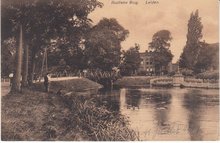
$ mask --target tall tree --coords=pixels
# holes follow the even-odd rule
[[[121,42],[125,40],[129,32],[118,23],[116,19],[111,18],[111,19],[104,18],[96,25],[95,25],[87,35],[87,37],[85,43],[85,54],[87,58],[88,62],[88,66],[91,68],[96,68],[100,69],[104,71],[108,71],[112,70],[113,67],[118,67],[118,66],[120,62],[121,48]]]
[[[203,26],[201,22],[201,17],[199,17],[199,13],[197,9],[195,13],[191,12],[190,18],[188,22],[188,28],[187,39],[186,44],[181,55],[180,60],[180,67],[185,68],[187,68],[193,70],[193,69],[196,64],[198,60],[200,50],[202,46],[202,44],[201,40],[203,36],[202,33]]]
[[[12,87],[11,92],[20,92],[21,90],[21,79],[22,63],[22,59],[23,43],[23,35],[22,26],[20,26],[20,36],[19,45],[16,50],[16,64],[15,73],[13,79]]]
[[[161,73],[162,69],[162,67],[166,67],[172,60],[173,56],[170,50],[169,51],[170,43],[172,39],[170,31],[166,30],[160,30],[153,35],[152,42],[149,43],[149,48],[153,51],[152,54],[152,60],[154,61],[156,73]]]
[[[133,47],[132,47],[126,51],[121,52],[123,53],[123,57],[122,62],[120,66],[120,70],[122,75],[130,75],[135,74],[140,65],[141,61],[140,53],[139,52],[140,48],[138,44],[134,44],[136,45]]]
[[[29,61],[28,63],[29,59],[28,49],[29,49],[27,44],[25,47],[24,45],[24,49],[23,62],[22,77],[22,87],[27,87],[28,85],[28,65]]]
[[[33,77],[35,64],[38,53],[42,52],[50,43],[51,39],[55,38],[59,40],[69,48],[73,48],[77,46],[85,32],[89,28],[91,20],[88,18],[88,14],[93,11],[97,7],[101,7],[103,3],[101,3],[96,0],[35,0],[3,0],[2,3],[2,37],[5,39],[13,35],[18,35],[19,24],[23,26],[25,43],[29,46],[30,50],[30,64],[32,67],[29,73],[32,73],[32,79]]]

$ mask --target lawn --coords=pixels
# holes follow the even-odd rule
[[[23,93],[17,94],[9,94],[5,96],[2,96],[1,125],[1,136],[3,141],[65,141],[83,141],[81,140],[95,141],[99,140],[106,141],[115,141],[138,140],[138,135],[134,131],[129,128],[129,124],[125,116],[118,113],[107,110],[104,106],[97,105],[95,99],[78,93],[77,91],[71,92],[71,94],[65,95],[65,93],[58,95],[54,92],[47,93],[43,92],[39,89],[37,90],[30,89],[26,90],[23,90]],[[69,81],[67,85],[73,86],[72,82]],[[86,87],[90,87],[89,81]],[[68,90],[67,86],[64,86],[66,91]],[[78,89],[84,89],[79,87],[80,84],[78,84]],[[34,87],[37,89],[37,86]]]
[[[124,77],[120,79],[119,79],[113,84],[120,87],[134,87],[145,86],[149,86],[150,84],[150,80],[154,78],[153,76],[128,76]]]

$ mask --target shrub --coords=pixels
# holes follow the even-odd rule
[[[186,76],[193,76],[193,71],[188,69],[183,69],[182,72],[183,75]]]
[[[64,102],[67,102],[69,106],[73,111],[74,115],[78,115],[73,118],[74,121],[77,121],[77,125],[82,129],[83,133],[84,134],[88,136],[91,140],[102,141],[130,141],[139,140],[139,138],[135,131],[130,129],[128,126],[129,125],[128,121],[125,116],[124,116],[117,112],[113,112],[108,110],[103,106],[97,106],[96,101],[98,101],[94,98],[86,99],[86,97],[73,95],[71,95],[63,98]]]
[[[219,71],[217,70],[215,71],[208,71],[201,73],[197,75],[196,74],[196,78],[207,79],[219,79]]]

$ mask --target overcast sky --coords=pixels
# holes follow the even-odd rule
[[[209,43],[214,43],[218,42],[218,0],[158,0],[159,4],[145,4],[146,0],[132,0],[138,2],[138,5],[126,4],[111,4],[112,0],[99,0],[104,4],[103,8],[98,8],[93,12],[89,16],[95,24],[104,17],[109,18],[116,18],[118,21],[124,28],[129,30],[129,37],[121,44],[124,50],[128,49],[136,43],[140,44],[140,51],[143,52],[148,49],[148,44],[151,40],[154,33],[160,30],[165,29],[170,31],[173,38],[170,49],[174,55],[173,63],[177,61],[181,53],[186,41],[187,25],[191,12],[197,9],[199,10],[199,14],[202,19],[203,29],[203,40]],[[114,0],[115,2],[120,1],[130,1],[128,0]]]

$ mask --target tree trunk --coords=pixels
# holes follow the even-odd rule
[[[23,66],[22,79],[22,87],[27,87],[28,85],[28,63],[29,59],[27,58],[29,58],[29,54],[27,53],[29,53],[27,44],[24,48],[24,60],[23,64],[24,62]]]
[[[36,53],[32,50],[32,52],[31,56],[32,54],[31,59],[31,68],[29,70],[29,84],[32,84],[34,79],[35,68],[36,64],[35,57]]]
[[[22,39],[23,41],[22,25],[20,27],[20,34],[19,45],[16,50],[16,65],[15,65],[16,67],[14,75],[13,80],[11,91],[12,92],[16,93],[21,91],[21,78],[22,62],[22,49],[23,43]]]

